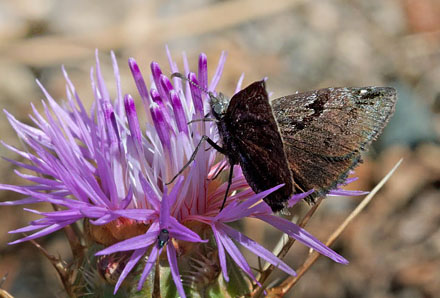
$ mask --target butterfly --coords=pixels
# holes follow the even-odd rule
[[[232,179],[233,166],[239,164],[247,182],[254,192],[258,193],[281,184],[285,185],[263,199],[275,213],[285,208],[286,203],[293,194],[315,190],[305,199],[312,203],[316,197],[324,195],[345,181],[350,172],[361,160],[361,154],[373,140],[378,137],[394,112],[397,96],[396,89],[389,87],[366,87],[354,88],[350,87],[328,88],[293,94],[269,101],[264,80],[253,83],[235,94],[230,100],[222,94],[216,95],[209,93],[212,117],[216,120],[221,146],[205,136],[200,143],[205,140],[213,147],[227,157],[230,167],[226,199]]]

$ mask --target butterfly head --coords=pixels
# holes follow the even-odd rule
[[[212,115],[218,120],[222,119],[226,113],[229,103],[230,100],[226,96],[221,93],[220,92],[217,96],[211,92],[209,93],[210,99],[210,103]]]

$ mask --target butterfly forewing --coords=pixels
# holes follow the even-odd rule
[[[280,184],[286,185],[264,199],[271,207],[273,211],[278,211],[284,208],[284,204],[293,193],[293,180],[289,169],[282,139],[270,105],[264,81],[259,81],[252,84],[232,97],[227,110],[224,120],[224,124],[228,133],[226,138],[233,148],[229,148],[229,153],[235,155],[236,160],[240,163],[243,173],[247,181],[253,190],[258,193]]]
[[[361,151],[375,139],[382,130],[393,113],[396,99],[396,92],[393,88],[383,87],[367,87],[363,88],[330,88],[295,94],[279,98],[272,101],[272,107],[284,144],[284,148],[295,182],[295,192],[301,192],[316,189],[311,198],[328,193],[328,191],[336,187],[338,183],[343,183],[349,172],[361,159]]]

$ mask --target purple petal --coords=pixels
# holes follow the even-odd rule
[[[282,184],[257,194],[251,198],[240,204],[236,205],[229,205],[224,208],[214,219],[223,222],[229,222],[237,220],[241,218],[246,217],[255,212],[253,210],[247,209],[271,193],[284,186],[284,184]]]
[[[10,206],[28,204],[32,204],[41,202],[45,202],[44,201],[43,199],[31,198],[24,198],[26,199],[22,199],[14,201],[8,201],[0,202],[0,206]],[[1,185],[0,184],[0,189],[3,189]]]
[[[6,115],[8,119],[8,120],[13,128],[18,134],[20,138],[26,139],[26,135],[34,139],[40,143],[40,145],[41,145],[47,148],[53,148],[51,141],[45,133],[41,130],[25,124],[19,121],[11,114],[6,110],[5,109],[3,110]]]
[[[166,95],[169,100],[169,93],[174,90],[173,86],[167,76],[166,76],[162,74],[160,77],[160,83],[162,87],[162,88],[166,94]]]
[[[218,250],[218,254],[223,276],[226,282],[229,282],[229,277],[227,271],[227,265],[225,251],[224,247],[222,243],[222,237],[217,230],[215,225],[211,225],[211,228],[213,232],[217,246]]]
[[[138,262],[142,256],[146,253],[147,249],[143,248],[144,249],[139,249],[134,251],[130,258],[119,277],[119,278],[115,286],[114,292],[114,296],[122,283],[133,268]]]
[[[49,173],[45,172],[43,168],[36,166],[24,163],[14,160],[5,157],[1,157],[5,160],[19,167],[38,173],[45,175],[50,175]],[[2,143],[3,145],[3,142]]]
[[[115,101],[115,105],[117,112],[117,113],[120,117],[124,116],[123,112],[122,91],[120,78],[119,69],[116,57],[113,51],[111,51],[112,67],[113,67],[114,75],[116,86],[116,93],[117,95]]]
[[[158,63],[154,62],[152,62],[150,66],[151,66],[151,70],[154,82],[156,86],[158,92],[160,96],[162,102],[166,102],[168,98],[167,92],[166,92],[161,84],[160,80],[162,73]]]
[[[244,257],[236,246],[232,241],[225,233],[222,229],[222,227],[218,224],[216,224],[217,231],[219,240],[220,240],[224,247],[236,264],[253,280],[257,282],[255,277],[249,265]]]
[[[173,245],[167,245],[167,251],[168,261],[170,266],[171,274],[173,278],[175,284],[180,297],[185,298],[186,296],[183,287],[180,275],[178,268],[178,266],[175,249]]]
[[[142,175],[140,172],[139,177],[139,178],[143,191],[145,192],[145,196],[148,203],[152,205],[155,210],[159,210],[160,206],[160,202],[159,198],[151,186],[147,181]]]
[[[351,177],[353,178],[348,178],[340,185],[346,185],[356,181],[360,178],[358,177]]]
[[[207,89],[208,87],[208,72],[207,61],[207,57],[205,53],[201,53],[199,56],[198,71],[198,80],[202,89]]]
[[[156,130],[160,140],[164,147],[170,150],[171,146],[170,139],[170,135],[168,130],[167,127],[168,126],[165,119],[164,110],[160,108],[160,107],[157,103],[153,102],[150,106],[150,110],[154,123]]]
[[[129,58],[128,63],[137,87],[139,94],[140,95],[145,107],[149,106],[151,102],[149,96],[148,90],[141,72],[134,58]]]
[[[244,79],[244,73],[242,73],[237,83],[236,88],[234,94],[239,92],[241,89],[242,84]]]
[[[96,62],[96,76],[98,84],[98,89],[102,99],[106,101],[108,101],[110,98],[106,87],[103,78],[101,71],[99,59],[98,55],[98,51],[96,48],[95,52]]]
[[[180,196],[182,190],[181,188],[185,178],[183,175],[181,175],[174,184],[172,189],[168,196],[168,200],[169,200],[168,204],[170,205],[174,205],[174,204],[179,196]]]
[[[141,134],[140,126],[139,125],[139,121],[136,113],[136,109],[133,98],[128,94],[124,96],[124,99],[125,109],[129,126],[129,129],[134,138],[137,142],[139,144],[139,148],[141,148],[142,139]]]
[[[305,245],[330,258],[336,262],[344,264],[348,264],[347,260],[326,246],[312,235],[308,232],[297,225],[285,219],[275,216],[271,215],[266,215],[262,214],[254,216],[268,223],[276,228],[281,231],[282,231]]]
[[[227,53],[223,51],[219,60],[217,68],[213,77],[210,85],[208,89],[209,91],[213,91],[216,89],[217,85],[220,80],[223,70],[224,66],[226,61]]]
[[[7,243],[11,245],[23,242],[41,237],[47,235],[56,231],[76,221],[76,220],[72,221],[67,221],[54,224],[41,230],[40,231],[33,234],[20,239],[9,243]]]
[[[199,115],[203,115],[204,110],[203,109],[203,104],[201,90],[196,86],[200,86],[196,76],[195,74],[191,72],[188,76],[188,80],[191,82],[190,87],[191,93],[196,114]]]
[[[156,262],[157,256],[161,254],[162,248],[159,249],[156,245],[154,246],[153,246],[149,256],[148,257],[147,261],[138,284],[137,290],[139,291],[141,290],[146,279]]]
[[[62,189],[64,186],[61,182],[46,178],[30,175],[21,173],[17,170],[14,170],[14,173],[18,176],[22,178],[41,185],[46,185],[51,186],[52,189]]]
[[[169,232],[172,237],[176,239],[182,240],[190,242],[206,242],[209,240],[202,240],[198,234],[194,232],[190,229],[186,227],[182,224],[177,221],[174,217],[170,217],[170,223],[168,227]]]
[[[166,52],[169,64],[171,71],[171,73],[175,73],[180,71],[179,70],[176,63],[173,60],[168,45],[165,45]],[[174,78],[173,81],[173,85],[175,86],[175,90],[182,90],[182,83],[180,79],[178,78]]]
[[[128,191],[128,192],[125,198],[120,202],[119,207],[120,209],[124,209],[128,207],[128,205],[132,202],[133,198],[133,189],[131,185],[130,184]]]
[[[54,172],[52,168],[45,163],[46,162],[29,153],[20,150],[1,141],[2,145],[13,152],[32,162],[34,165],[39,167],[41,173],[46,175],[53,176],[54,176]]]
[[[108,209],[100,207],[92,207],[86,206],[88,207],[80,208],[79,210],[85,217],[92,218],[98,218],[104,216],[107,212],[108,214]]]
[[[241,233],[222,223],[218,223],[217,227],[222,229],[227,235],[242,245],[255,254],[259,256],[276,267],[282,270],[291,275],[296,276],[295,271],[269,251],[251,239],[247,237]]]
[[[32,231],[39,230],[48,226],[49,225],[39,225],[36,221],[36,223],[17,229],[9,231],[8,232],[9,234],[24,233],[30,232]]]
[[[13,191],[19,193],[30,196],[30,197],[34,197],[35,200],[42,201],[64,206],[71,208],[79,208],[89,206],[89,205],[79,201],[71,199],[66,198],[62,196],[58,196],[54,194],[34,192],[24,186],[4,185],[0,185],[0,189]],[[5,205],[17,205],[13,202],[4,202],[0,204],[0,205],[4,204]]]
[[[182,54],[184,69],[184,73],[188,78],[190,72],[189,63],[185,52],[182,53]],[[185,83],[185,97],[188,101],[188,103],[192,101],[191,91],[190,88],[190,84],[187,80]]]
[[[67,210],[63,210],[48,212],[42,212],[25,208],[23,209],[30,212],[31,212],[48,217],[52,219],[59,220],[65,220],[82,218],[83,216],[79,210],[75,209]]]
[[[104,225],[111,222],[111,221],[115,220],[120,216],[113,214],[105,214],[105,215],[95,220],[90,220],[90,223],[94,225]]]
[[[314,189],[312,189],[308,191],[303,193],[298,194],[294,194],[288,201],[288,206],[289,208],[293,206],[301,200],[305,198],[310,195],[310,194],[314,192]]]
[[[184,109],[183,108],[181,100],[176,92],[177,91],[172,90],[170,93],[170,98],[173,109],[175,119],[179,133],[183,131],[186,134],[188,134],[188,126],[187,122],[188,122],[186,118]]]
[[[153,226],[153,224],[152,224],[146,234],[144,234],[134,237],[128,239],[117,243],[102,250],[96,253],[96,255],[104,255],[113,253],[121,251],[127,251],[139,249],[148,247],[155,243],[156,243],[159,232],[159,228],[157,224]]]
[[[123,210],[114,210],[113,213],[117,215],[135,220],[144,221],[152,220],[155,215],[156,217],[157,211],[150,209],[125,209]]]
[[[167,193],[167,189],[165,189],[164,192],[164,194],[162,198],[160,210],[160,214],[159,221],[160,229],[167,228],[169,227],[170,216],[170,212],[169,199]]]

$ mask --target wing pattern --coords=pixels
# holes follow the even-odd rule
[[[361,153],[382,131],[394,111],[395,103],[397,98],[395,89],[386,87],[366,87],[364,88],[330,88],[295,94],[279,98],[272,101],[273,111],[284,142],[284,148],[295,182],[295,192],[307,191],[313,188],[315,192],[307,199],[313,201],[314,197],[327,193],[345,180],[349,173],[361,160]]]

